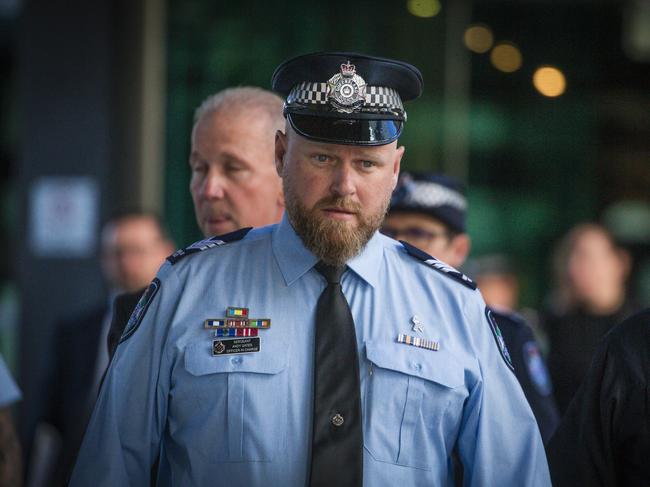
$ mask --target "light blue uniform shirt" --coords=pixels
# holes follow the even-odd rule
[[[21,399],[21,394],[9,371],[1,355],[0,357],[0,408],[6,407],[16,402]]]
[[[318,259],[306,249],[286,219],[277,225],[252,230],[244,239],[184,257],[173,265],[166,263],[159,272],[160,285],[138,329],[119,345],[105,380],[72,477],[71,486],[149,486],[150,467],[160,453],[158,486],[306,486],[310,462],[315,308],[326,281],[312,268]],[[408,254],[399,243],[376,233],[342,278],[342,287],[354,317],[359,351],[364,437],[364,486],[452,486],[451,452],[456,444],[465,469],[465,485],[486,486],[550,485],[545,454],[535,420],[513,373],[503,360],[486,319],[481,295]],[[252,318],[271,318],[271,329],[260,330],[261,352],[227,356],[212,356],[213,331],[204,329],[204,320],[224,317],[228,306],[248,307]],[[396,342],[400,333],[439,341],[438,352]],[[422,321],[423,333],[412,331],[414,314]]]

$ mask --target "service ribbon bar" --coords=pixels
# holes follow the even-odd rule
[[[414,346],[434,351],[439,351],[439,343],[436,341],[408,335],[404,334],[399,334],[397,340],[399,343],[403,343]]]
[[[248,326],[248,322],[249,320],[245,318],[228,318],[227,317],[225,326],[228,328],[247,328]]]
[[[250,319],[249,322],[248,326],[251,328],[260,328],[265,329],[270,328],[271,324],[271,320],[269,319]]]
[[[204,328],[209,329],[268,329],[271,325],[271,319],[258,319],[236,318],[226,318],[224,319],[207,319],[204,323]]]
[[[224,328],[226,325],[226,320],[224,319],[206,319],[204,323],[204,327],[208,329],[217,328]]]
[[[226,328],[224,329],[215,329],[215,337],[249,337],[258,336],[258,329],[240,328]]]
[[[231,318],[247,318],[248,316],[249,309],[247,308],[233,307],[227,307],[226,317]]]

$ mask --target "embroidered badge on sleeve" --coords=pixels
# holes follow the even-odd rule
[[[514,372],[514,368],[509,351],[508,350],[505,341],[494,317],[491,310],[486,307],[485,312],[489,325],[498,347],[500,353],[509,368]]]
[[[154,279],[142,295],[129,319],[119,342],[122,343],[133,335],[142,321],[148,308],[161,286],[161,281],[157,278]]]

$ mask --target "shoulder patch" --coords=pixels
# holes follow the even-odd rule
[[[540,351],[535,341],[527,341],[523,346],[524,361],[528,370],[529,377],[540,395],[547,396],[552,393],[552,388],[550,378]]]
[[[467,276],[456,269],[446,264],[414,246],[404,241],[400,240],[400,242],[405,248],[410,255],[422,261],[426,264],[447,276],[457,281],[475,291],[478,285]]]
[[[499,328],[491,310],[486,306],[485,311],[487,320],[498,347],[499,351],[507,366],[514,372],[514,367],[508,350],[504,339]]]
[[[135,332],[141,323],[148,308],[161,286],[161,281],[157,278],[154,279],[145,291],[134,309],[130,317],[119,341],[121,343],[131,337]]]
[[[214,236],[194,243],[187,247],[176,251],[166,259],[168,261],[173,265],[186,256],[195,253],[243,239],[252,228],[251,226],[246,228],[243,228],[230,233],[218,236]]]

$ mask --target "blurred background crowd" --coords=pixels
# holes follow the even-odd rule
[[[405,60],[421,68],[425,81],[423,97],[411,105],[401,144],[407,146],[402,166],[407,171],[445,174],[462,183],[467,203],[466,229],[472,243],[463,270],[477,281],[489,306],[521,315],[532,329],[548,368],[558,412],[562,415],[582,380],[600,340],[613,325],[650,303],[650,2],[646,0],[595,1],[561,0],[447,0],[230,2],[198,0],[71,0],[0,0],[0,229],[0,352],[22,391],[22,400],[0,405],[0,411],[12,409],[23,453],[26,486],[61,485],[73,458],[108,358],[104,345],[114,294],[144,288],[168,254],[201,238],[189,189],[192,170],[188,163],[195,109],[210,95],[228,87],[246,85],[269,88],[272,71],[283,59],[305,52],[325,50],[357,51]]]

